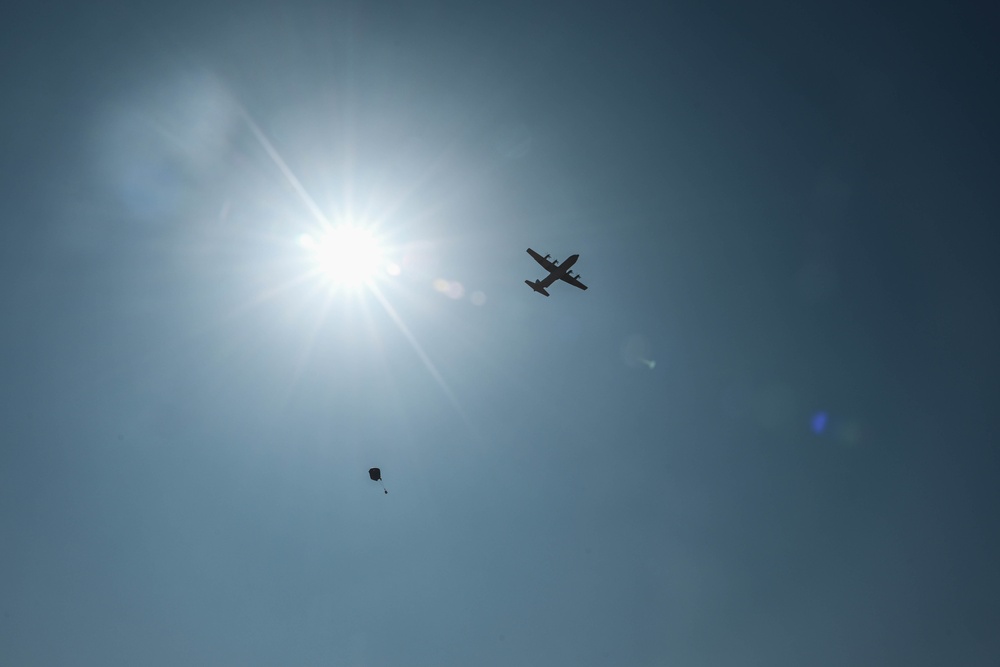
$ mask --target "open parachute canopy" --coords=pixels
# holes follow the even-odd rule
[[[384,483],[382,483],[381,475],[380,468],[375,467],[368,470],[371,481],[377,481],[381,483],[383,487],[384,493],[387,494],[388,492],[385,488]]]

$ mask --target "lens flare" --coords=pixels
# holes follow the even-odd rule
[[[822,411],[814,414],[811,420],[811,426],[814,433],[818,435],[822,434],[825,431],[828,419],[827,413]]]

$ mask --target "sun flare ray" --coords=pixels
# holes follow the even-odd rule
[[[399,315],[375,284],[369,283],[368,288],[413,349],[431,376],[449,400],[472,434],[479,438],[480,436],[463,409],[457,397],[426,352]]]
[[[325,228],[329,228],[330,224],[327,218],[277,151],[260,128],[245,109],[241,109],[242,114],[253,134],[267,154],[279,169],[283,175],[296,192],[319,224]]]

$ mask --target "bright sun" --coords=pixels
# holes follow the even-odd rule
[[[320,270],[335,285],[359,286],[373,279],[384,267],[386,260],[383,250],[377,238],[367,229],[352,225],[343,225],[333,229],[325,236],[317,239],[309,235],[302,235],[299,240],[301,246],[312,252]]]

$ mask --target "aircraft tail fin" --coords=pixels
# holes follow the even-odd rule
[[[533,282],[529,280],[523,281],[536,292],[541,294],[545,296],[549,296],[549,293],[545,289],[540,283],[540,281]]]

